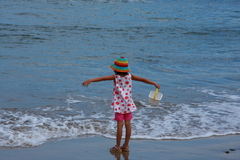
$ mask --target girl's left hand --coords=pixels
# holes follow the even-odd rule
[[[83,81],[82,86],[87,87],[88,87],[88,86],[91,82],[92,81],[88,80],[84,82]]]

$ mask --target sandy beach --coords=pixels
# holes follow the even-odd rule
[[[96,160],[94,159],[103,160],[134,160],[149,159],[174,160],[178,159],[183,160],[217,160],[221,159],[232,160],[239,160],[240,154],[240,135],[235,135],[231,136],[215,137],[190,140],[184,140],[180,141],[170,140],[157,141],[149,140],[131,140],[130,153],[114,154],[109,153],[109,148],[113,146],[115,142],[115,140],[102,137],[96,137],[78,138],[69,140],[53,141],[48,142],[40,146],[33,148],[18,148],[12,149],[0,148],[0,159],[3,160],[48,160],[56,159],[61,160],[69,159],[73,160],[77,159],[88,160]]]

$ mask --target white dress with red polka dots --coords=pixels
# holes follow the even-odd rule
[[[132,112],[136,110],[137,109],[136,106],[133,101],[132,96],[132,81],[131,74],[129,74],[124,77],[122,77],[119,75],[115,75],[115,84],[113,90],[113,100],[111,106],[115,113],[119,113],[124,114]]]

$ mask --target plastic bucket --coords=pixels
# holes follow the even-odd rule
[[[158,89],[155,90],[157,91],[150,91],[149,96],[149,103],[152,105],[157,106],[162,98],[163,96],[163,94],[162,93],[158,93]]]

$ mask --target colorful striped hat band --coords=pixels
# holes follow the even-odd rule
[[[130,71],[128,65],[128,60],[127,59],[123,57],[121,57],[117,58],[114,62],[114,64],[109,67],[111,68],[115,71],[120,72],[129,72]]]

